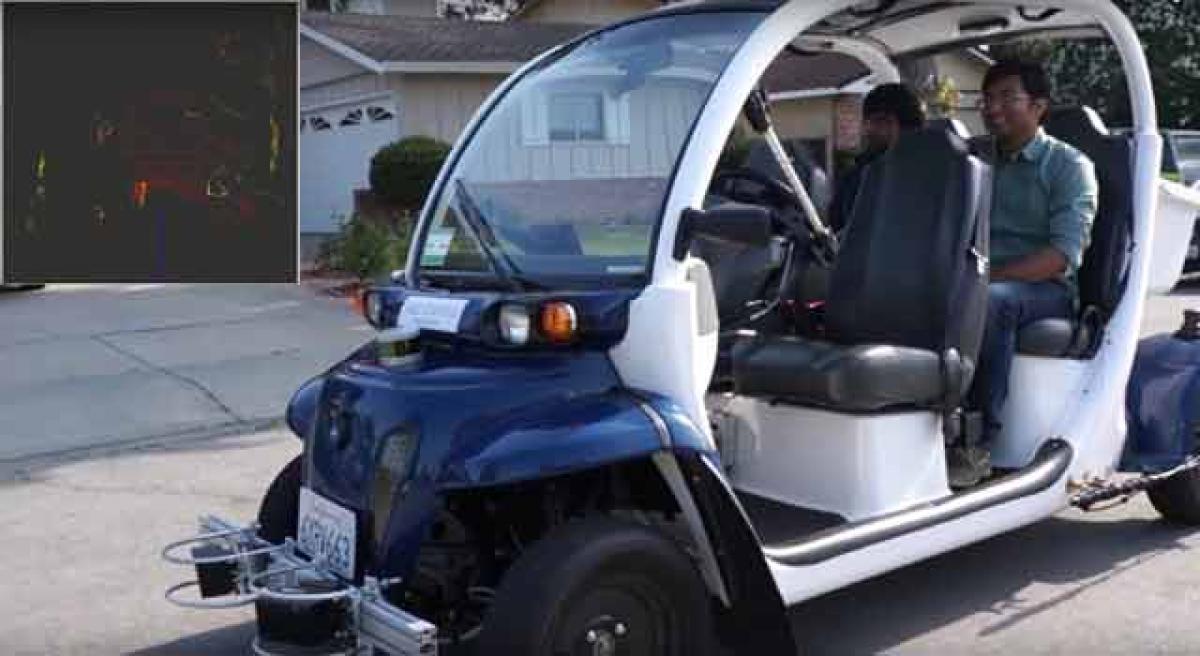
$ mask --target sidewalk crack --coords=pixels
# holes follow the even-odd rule
[[[100,335],[91,335],[92,339],[115,352],[132,360],[156,372],[161,373],[198,391],[223,412],[237,422],[244,422],[247,420],[242,417],[223,401],[209,388],[197,380],[171,369],[148,360],[127,349],[121,347]]]

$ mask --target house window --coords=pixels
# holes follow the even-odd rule
[[[560,142],[583,141],[598,141],[604,139],[604,100],[602,93],[564,93],[550,95],[548,118],[550,140]]]
[[[362,122],[363,112],[362,108],[349,111],[339,122],[339,126],[353,126],[358,125]]]
[[[330,123],[325,119],[321,117],[312,117],[310,120],[312,129],[315,131],[321,131],[330,130],[332,127]]]
[[[380,122],[389,120],[394,118],[394,114],[383,107],[375,106],[370,106],[367,110],[367,115],[372,122]]]

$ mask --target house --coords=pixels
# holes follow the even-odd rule
[[[304,11],[300,18],[300,228],[302,233],[328,233],[337,229],[337,217],[351,213],[354,189],[366,187],[370,157],[382,146],[406,135],[426,135],[453,143],[485,98],[510,74],[537,54],[599,25],[656,8],[659,0],[531,0],[509,21],[455,21],[436,18],[437,0],[350,0],[348,12]],[[856,148],[859,101],[873,83],[866,68],[854,58],[834,53],[781,56],[765,78],[780,135],[806,144],[827,170],[831,167],[836,151]],[[320,0],[307,0],[309,7],[317,7]]]
[[[819,149],[824,146],[826,153],[825,161],[831,165],[834,151],[858,148],[861,98],[875,85],[865,69],[856,59],[828,53],[801,61],[780,61],[767,74],[766,85],[771,94],[773,113],[781,136],[804,141]],[[959,103],[954,109],[955,117],[961,119],[973,133],[982,133],[983,127],[976,107],[982,79],[990,62],[986,57],[974,50],[934,55],[911,67],[913,81],[919,85],[932,82],[928,77],[952,79],[960,94]],[[576,22],[604,24],[670,4],[672,0],[526,0],[511,19],[527,22]]]
[[[480,23],[408,16],[307,12],[302,15],[300,33],[300,232],[322,233],[336,230],[336,217],[350,214],[354,189],[366,187],[369,159],[380,147],[407,135],[426,135],[452,143],[486,97],[507,76],[537,54],[587,30],[584,25]]]
[[[665,4],[671,4],[669,0],[526,0],[514,15],[512,19],[529,22],[575,22],[602,25],[652,10]]]

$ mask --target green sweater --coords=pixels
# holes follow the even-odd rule
[[[1013,156],[998,156],[994,164],[993,206],[990,221],[990,255],[993,267],[1000,267],[1052,245],[1069,261],[1065,281],[1072,286],[1089,240],[1098,202],[1098,186],[1093,163],[1078,150],[1039,129],[1035,137]]]

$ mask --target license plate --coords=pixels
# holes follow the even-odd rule
[[[328,568],[343,578],[352,579],[355,571],[356,522],[355,514],[350,510],[324,498],[303,486],[300,491],[297,545],[302,552],[314,559],[323,559]]]

